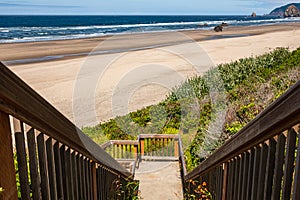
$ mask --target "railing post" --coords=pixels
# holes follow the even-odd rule
[[[140,144],[141,146],[140,145],[141,151],[141,156],[144,156],[144,139],[142,139],[144,138],[140,139]]]
[[[0,111],[0,164],[0,187],[4,188],[4,192],[0,194],[0,198],[1,200],[12,199],[18,199],[16,183],[16,173],[14,165],[13,147],[12,144],[12,136],[11,132],[9,119],[9,115]]]
[[[138,156],[138,145],[134,145],[134,158],[135,160]]]
[[[174,157],[178,157],[179,155],[179,153],[178,148],[179,150],[178,145],[178,141],[176,138],[174,141]]]
[[[227,189],[227,185],[228,171],[228,162],[225,162],[224,165],[223,181],[222,188],[222,200],[226,200]]]
[[[92,191],[93,199],[96,200],[97,198],[97,177],[96,164],[95,162],[91,162],[92,174]]]

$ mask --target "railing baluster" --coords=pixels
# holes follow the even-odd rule
[[[249,165],[248,176],[247,191],[246,191],[247,193],[246,200],[250,200],[252,196],[252,190],[253,184],[253,180],[252,176],[253,178],[254,166],[255,150],[253,147],[250,151],[250,161]]]
[[[274,170],[275,166],[275,161],[276,145],[277,143],[274,138],[273,138],[269,140],[269,146],[267,163],[267,167],[265,183],[264,190],[264,200],[267,200],[271,199],[273,183]]]
[[[240,168],[238,169],[239,171],[239,175],[238,186],[239,184],[238,191],[238,197],[236,198],[241,199],[242,194],[243,180],[244,176],[243,178],[243,173],[245,158],[244,160],[245,155],[243,154],[241,154],[240,163]]]
[[[41,184],[42,199],[45,200],[46,200],[50,199],[49,182],[48,171],[47,166],[47,162],[45,148],[44,134],[42,133],[40,133],[37,138],[38,150],[39,164],[40,168]]]
[[[59,142],[56,142],[54,145],[54,153],[55,165],[56,177],[57,191],[58,199],[64,199],[63,181],[63,177],[62,173],[63,173],[62,169],[61,158],[60,153]]]
[[[73,173],[73,177],[74,193],[74,199],[77,199],[75,200],[79,199],[78,190],[79,192],[78,187],[78,174],[77,165],[76,154],[74,150],[71,155],[72,173],[71,171],[72,175]]]
[[[242,184],[241,199],[246,200],[247,191],[248,185],[248,179],[251,177],[248,177],[249,168],[250,158],[250,153],[247,151],[244,156],[245,161],[244,165],[243,174],[243,182]]]
[[[300,130],[299,128],[298,135],[298,144],[297,151],[296,164],[294,178],[293,196],[292,200],[296,200],[300,199]]]
[[[32,127],[27,133],[27,140],[29,156],[29,160],[30,174],[32,190],[32,196],[33,200],[39,200],[40,198],[41,193],[40,192],[40,182],[38,170],[37,156],[36,145],[34,129]]]
[[[269,148],[267,144],[265,142],[262,146],[260,160],[259,174],[258,181],[258,187],[257,198],[258,200],[263,199],[264,191],[265,176],[266,172],[266,164],[268,153],[268,148]]]
[[[66,152],[65,145],[62,145],[60,148],[61,165],[62,171],[63,188],[64,195],[64,199],[69,199],[69,191],[70,189],[68,183],[69,178],[67,170],[68,169],[66,165]]]
[[[258,186],[257,182],[259,178],[259,171],[260,163],[261,151],[261,147],[258,145],[255,150],[254,164],[253,173],[253,177],[252,184],[253,182],[252,189],[252,198],[250,199],[255,200],[257,199],[257,197]]]
[[[293,128],[288,131],[287,142],[286,155],[284,167],[284,176],[282,198],[284,200],[289,200],[291,196],[291,191],[293,178],[294,164],[295,154],[296,140],[296,136],[297,136],[295,131]]]
[[[30,191],[28,177],[27,157],[26,155],[25,144],[24,132],[23,129],[19,132],[16,132],[15,134],[16,146],[17,158],[20,183],[21,195],[22,199],[27,200],[31,199],[30,198]],[[21,122],[20,126],[24,125]]]
[[[53,146],[52,142],[52,138],[48,138],[46,142],[47,161],[48,165],[48,171],[49,181],[51,200],[57,200],[57,194],[56,177],[55,166],[54,159]]]
[[[283,169],[284,158],[285,146],[286,138],[283,133],[278,136],[278,139],[276,147],[276,157],[275,164],[276,162],[275,168],[274,181],[274,185],[272,193],[272,200],[278,200],[280,199],[281,183],[282,183]]]

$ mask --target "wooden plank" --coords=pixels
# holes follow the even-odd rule
[[[246,200],[247,193],[248,183],[248,179],[252,178],[253,177],[248,177],[249,168],[250,160],[250,153],[248,152],[246,152],[244,156],[245,161],[243,171],[243,182],[242,184],[241,199]]]
[[[227,186],[226,199],[233,199],[232,195],[234,182],[233,176],[234,178],[234,167],[233,162],[234,161],[230,160],[228,170],[228,181]]]
[[[266,169],[267,161],[266,163],[268,156],[268,148],[269,148],[265,142],[262,147],[260,161],[258,185],[257,198],[258,200],[263,199],[264,195],[265,177],[266,173]]]
[[[49,182],[48,171],[47,164],[47,160],[46,156],[45,147],[44,134],[42,133],[40,133],[37,138],[38,153],[40,170],[41,184],[41,188],[42,198],[43,200],[47,200],[50,199]]]
[[[145,138],[150,139],[178,139],[178,135],[176,134],[140,134],[139,137],[141,139],[147,139]]]
[[[264,191],[264,200],[268,200],[271,199],[273,183],[274,170],[275,166],[275,161],[276,145],[277,143],[274,138],[273,138],[269,140],[269,147],[267,163],[266,177]]]
[[[92,199],[96,200],[97,198],[97,174],[96,163],[94,162],[93,161],[91,165],[92,171],[92,187],[91,185],[92,191]]]
[[[69,120],[23,81],[13,73],[13,72],[0,62],[0,109],[40,131],[45,133],[56,140],[64,144],[94,160],[99,162],[118,173],[118,171],[125,177],[129,177],[131,174],[123,167],[87,136]]]
[[[176,139],[174,142],[174,157],[178,157],[179,156],[178,147],[178,142]]]
[[[6,163],[4,164],[0,164],[0,187],[4,188],[4,192],[0,195],[0,198],[2,195],[2,199],[18,199],[17,189],[16,182],[16,173],[14,163],[13,149],[12,142],[12,137],[9,119],[9,117],[7,114],[0,111],[0,163]]]
[[[35,137],[34,129],[32,127],[27,133],[27,139],[29,158],[29,162],[30,174],[31,182],[32,196],[33,200],[39,200],[41,195],[40,188],[40,182],[38,169],[37,154],[36,148],[37,148],[36,144]]]
[[[273,184],[274,184],[272,191],[272,200],[280,200],[281,189],[281,185],[283,173],[284,154],[285,150],[285,146],[286,138],[283,133],[278,136],[278,139],[276,147],[275,163],[276,163],[275,167],[274,178]]]
[[[232,137],[223,145],[219,148],[209,157],[204,161],[185,177],[185,180],[193,179],[194,178],[216,166],[227,161],[237,155],[251,148],[256,145],[261,143],[279,134],[283,131],[295,125],[299,122],[300,108],[300,80],[298,82],[261,113],[253,120],[249,123],[240,131]]]
[[[47,161],[48,167],[48,173],[49,181],[51,200],[57,200],[57,192],[56,177],[55,166],[54,159],[53,144],[52,138],[48,138],[46,142]]]
[[[64,195],[64,199],[68,200],[70,199],[69,197],[70,189],[67,181],[69,178],[67,170],[66,161],[66,149],[65,145],[62,145],[60,148],[61,165],[62,171],[63,188]]]
[[[259,177],[259,169],[260,163],[261,151],[261,147],[259,146],[258,145],[255,149],[254,164],[253,173],[253,177],[252,184],[253,182],[252,189],[252,193],[251,200],[255,200],[257,199],[257,195],[256,195],[258,190],[258,186],[257,181]]]
[[[79,200],[79,199],[78,190],[79,192],[78,185],[78,171],[77,166],[76,153],[74,150],[71,155],[72,172],[73,176],[74,193],[74,199]]]
[[[238,197],[236,198],[241,199],[242,194],[243,180],[244,177],[242,176],[244,175],[243,172],[245,160],[244,157],[246,156],[243,154],[241,154],[240,164],[239,173],[239,178],[238,183],[239,187],[238,188]]]
[[[239,175],[240,162],[240,157],[238,156],[235,160],[235,173],[234,184],[235,182],[234,186],[233,197],[234,200],[238,200],[238,191],[239,183],[238,185]]]
[[[16,134],[15,132],[16,147],[17,159],[18,163],[18,167],[20,184],[21,194],[21,198],[25,200],[29,200],[30,198],[30,191],[28,177],[27,158],[26,154],[25,145],[24,133],[22,132],[17,132]]]
[[[87,171],[86,175],[87,191],[88,198],[86,199],[91,200],[91,183],[90,176],[91,178],[90,173],[90,160],[87,159],[86,162],[86,173]]]
[[[87,193],[87,187],[86,178],[87,174],[86,176],[87,171],[86,166],[86,160],[84,157],[82,160],[82,173],[83,177],[82,175],[83,185],[83,196],[85,200],[89,199],[88,198]]]
[[[246,200],[250,200],[252,197],[252,193],[253,181],[252,176],[253,178],[254,166],[255,150],[253,147],[250,151],[250,160],[248,173],[248,177],[247,190]]]
[[[293,200],[299,200],[300,198],[300,131],[298,131],[298,142],[297,153],[296,162],[294,178],[293,195]]]
[[[61,158],[60,153],[59,142],[56,142],[53,147],[54,151],[55,169],[56,173],[56,177],[57,191],[58,199],[64,199],[63,181],[62,178],[63,177],[62,173],[62,169]]]
[[[296,139],[297,135],[294,129],[290,129],[288,132],[287,141],[286,154],[284,168],[284,177],[283,186],[282,199],[285,200],[290,200],[291,194],[292,184],[293,180],[294,162],[295,157]]]
[[[225,163],[224,164],[224,171],[223,176],[222,187],[220,188],[222,188],[221,192],[222,190],[221,195],[222,193],[221,198],[222,200],[226,200],[227,192],[228,175],[228,169],[229,163],[227,162]]]
[[[73,200],[74,198],[74,185],[73,174],[70,172],[72,172],[72,168],[73,166],[71,164],[71,151],[69,147],[66,151],[65,155],[66,171],[68,177],[67,179],[67,183],[69,190],[69,194],[68,192],[69,199]]]
[[[78,185],[78,196],[80,200],[83,199],[83,192],[82,177],[82,173],[81,160],[81,156],[82,155],[78,154],[76,156],[77,167],[78,175],[77,179]]]
[[[145,142],[143,138],[142,140],[140,140],[141,154],[141,156],[144,156],[145,150]]]

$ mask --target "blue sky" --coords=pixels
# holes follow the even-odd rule
[[[240,14],[249,15],[254,11],[259,14],[265,14],[270,12],[275,7],[296,1],[276,0],[200,0],[4,0],[0,0],[0,14],[45,14],[43,15],[52,14],[65,14],[69,15],[71,14],[75,15],[79,14],[88,15],[106,15],[104,14],[112,15],[125,14],[129,15],[150,14],[170,14],[177,15],[181,14],[186,15],[186,14],[207,15],[227,15]]]

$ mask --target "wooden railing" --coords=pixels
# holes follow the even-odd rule
[[[115,192],[118,186],[116,183],[124,183],[131,180],[131,174],[114,159],[84,134],[73,124],[25,83],[0,62],[0,187],[5,191],[0,193],[0,199],[18,199],[18,195],[22,200],[37,199],[114,199]],[[122,195],[127,196],[126,191],[123,191]],[[14,161],[17,164],[15,169]]]
[[[300,200],[300,135],[299,131],[300,115],[300,80],[295,85],[251,122],[222,146],[190,173],[185,176],[185,188],[188,194],[192,194],[199,198],[199,190],[198,186],[195,182],[201,183],[206,182],[208,188],[214,199],[231,200],[273,199],[271,200],[287,199]]]

